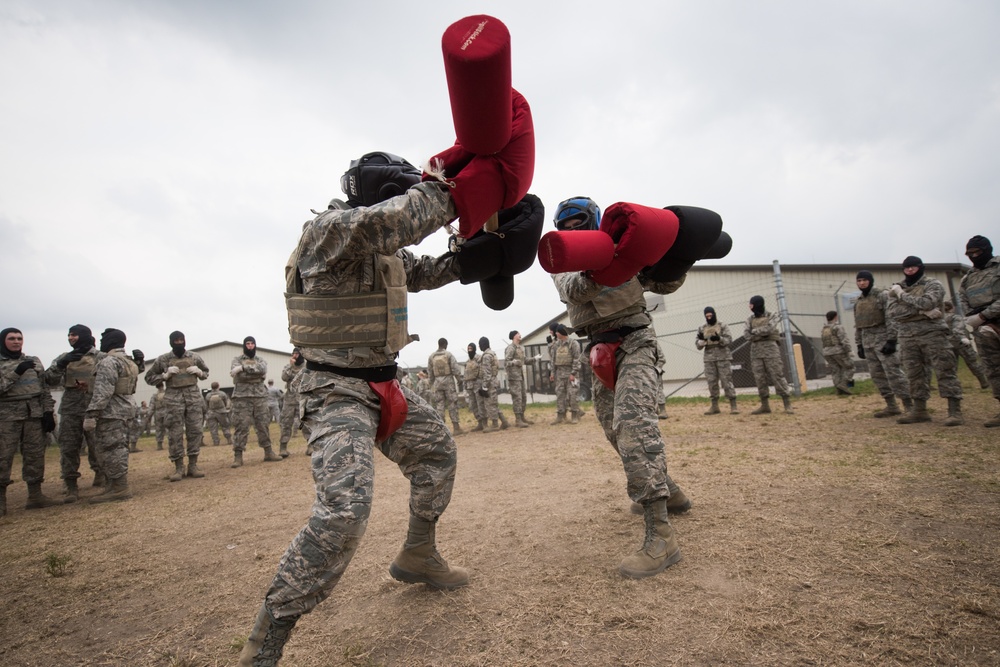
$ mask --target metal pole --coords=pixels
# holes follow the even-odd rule
[[[791,329],[783,285],[780,265],[778,260],[773,260],[773,266],[778,306],[781,319],[784,337],[786,358],[792,377],[793,391],[796,397],[801,396],[801,390],[793,348]]]

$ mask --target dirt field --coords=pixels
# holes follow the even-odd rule
[[[882,401],[870,394],[840,399],[821,391],[796,402],[796,415],[749,416],[757,401],[741,397],[742,415],[703,416],[707,401],[688,399],[668,403],[669,419],[662,422],[671,473],[695,503],[691,512],[675,519],[684,561],[658,576],[635,582],[617,574],[618,562],[641,543],[642,519],[629,513],[622,468],[590,412],[579,425],[549,426],[552,408],[533,407],[534,427],[459,437],[459,472],[452,504],[438,528],[439,545],[446,558],[471,570],[472,586],[449,594],[394,581],[386,570],[406,535],[407,484],[392,464],[379,457],[373,513],[363,545],[334,595],[297,624],[283,666],[678,665],[1000,665],[1000,433],[980,426],[997,402],[966,380],[966,427],[944,428],[944,399],[932,398],[935,423],[905,426],[869,417]],[[89,665],[194,667],[234,664],[278,559],[309,513],[313,490],[302,439],[292,441],[293,457],[268,465],[254,446],[243,469],[231,470],[227,446],[203,449],[204,479],[167,483],[168,458],[146,437],[132,460],[133,500],[109,506],[78,504],[26,513],[17,459],[8,516],[0,521],[4,602],[0,610],[0,665]],[[57,453],[51,449],[45,491],[59,493]]]

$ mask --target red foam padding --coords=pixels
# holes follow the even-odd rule
[[[488,155],[497,152],[509,142],[511,137],[511,64],[510,35],[506,26],[498,19],[485,15],[476,15],[463,18],[449,26],[442,37],[442,49],[454,125],[458,142],[473,154]]]
[[[592,273],[593,281],[611,287],[621,285],[637,274],[641,269],[658,261],[674,243],[678,235],[679,221],[676,215],[668,210],[620,202],[607,207],[602,217],[600,231],[607,234],[616,242],[615,257],[607,267]]]
[[[553,231],[546,234],[540,239],[538,247],[538,261],[544,270],[552,274],[574,271],[590,271],[604,268],[613,260],[615,251],[614,242],[607,233],[597,230],[578,230],[574,231]]]

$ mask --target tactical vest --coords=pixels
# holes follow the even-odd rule
[[[751,329],[761,328],[770,325],[770,315],[766,312],[764,315],[757,317],[751,317]],[[780,335],[778,331],[774,330],[763,336],[752,336],[753,342],[776,341],[780,340]]]
[[[446,353],[442,351],[433,353],[431,362],[433,371],[436,378],[451,375],[451,370]]]
[[[606,287],[592,300],[582,304],[568,304],[567,309],[573,327],[578,330],[611,318],[620,318],[640,313],[645,310],[645,302],[643,298],[643,288],[635,277],[618,287]]]
[[[233,378],[234,384],[262,384],[266,379],[264,375],[250,375],[246,373],[239,373]]]
[[[721,339],[721,330],[722,328],[720,323],[709,326],[705,326],[702,332],[706,346],[707,347],[722,346],[723,342]],[[720,340],[718,341],[709,340],[712,335],[716,335],[720,336]]]
[[[469,380],[478,379],[479,375],[479,357],[471,358],[466,362],[464,376],[465,380]]]
[[[78,382],[85,383],[92,386],[97,362],[96,355],[87,353],[80,360],[71,362],[66,367],[63,385],[66,388],[75,388]]]
[[[560,341],[560,342],[556,347],[556,351],[554,365],[557,366],[570,366],[572,363],[572,354],[569,347],[571,343],[569,340],[564,343]]]
[[[872,291],[867,297],[863,296],[858,299],[855,304],[855,324],[856,328],[864,329],[885,325],[885,314],[884,309],[880,306],[878,298],[878,292]]]
[[[986,269],[972,272],[966,275],[964,282],[964,291],[970,307],[974,309],[981,309],[1000,299],[1000,264],[996,264],[992,267],[988,265]]]
[[[839,344],[833,330],[831,324],[823,327],[821,334],[822,343],[824,348],[829,348],[838,347]]]
[[[291,343],[296,346],[328,349],[383,348],[393,354],[409,343],[406,278],[405,269],[402,259],[395,255],[374,255],[375,279],[371,292],[345,295],[303,294],[302,282],[297,267],[300,250],[297,246],[286,266],[286,290],[285,297]]]
[[[129,396],[135,393],[139,371],[137,365],[126,354],[123,350],[114,350],[108,354],[117,358],[124,362],[124,374],[120,375],[116,382],[114,392],[116,395]]]
[[[499,368],[497,357],[493,352],[481,354],[480,362],[482,367],[490,371],[490,376],[495,379]]]
[[[23,373],[12,386],[10,386],[3,396],[0,396],[0,401],[9,402],[30,399],[41,395],[42,391],[42,387],[40,378],[36,370],[32,368]],[[12,368],[17,366],[21,361],[33,359],[31,357],[23,356],[21,358],[13,360]]]
[[[896,318],[898,322],[907,323],[932,319],[920,311],[914,311],[914,312],[900,316]],[[906,289],[906,293],[912,296],[919,297],[923,295],[926,290],[927,283],[919,284],[919,283]],[[943,304],[937,304],[938,308]]]
[[[197,366],[196,361],[193,357],[185,356],[181,358],[172,355],[168,365],[177,367],[181,371],[167,379],[165,383],[168,388],[183,388],[196,385],[199,379],[194,375],[186,373],[184,370],[193,365]]]
[[[225,410],[225,400],[220,393],[213,392],[208,395],[208,406],[210,410],[217,411]]]

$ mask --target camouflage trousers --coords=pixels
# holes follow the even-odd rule
[[[98,418],[97,426],[93,433],[92,438],[102,470],[109,480],[119,479],[128,473],[129,448],[129,420],[109,419]]]
[[[758,395],[762,398],[769,397],[769,385],[774,385],[776,393],[784,398],[790,395],[789,385],[784,376],[784,366],[781,357],[765,357],[763,358],[753,358],[751,363],[752,371],[758,391]]]
[[[185,455],[185,435],[186,437],[186,453],[189,457],[199,455],[203,437],[203,400],[196,386],[179,389],[168,389],[163,400],[164,408],[163,420],[168,439],[169,459],[174,462],[183,459]]]
[[[450,375],[444,382],[435,383],[437,386],[432,390],[431,394],[432,404],[436,408],[443,421],[447,413],[453,423],[458,423],[458,412],[457,393]]]
[[[890,355],[881,354],[881,344],[874,347],[864,346],[866,359],[870,375],[880,394],[884,399],[894,396],[904,399],[910,399],[910,387],[900,364],[900,353],[894,353]]]
[[[513,413],[523,415],[526,407],[526,395],[525,384],[522,373],[519,371],[508,375],[508,386],[512,399]]]
[[[980,357],[984,366],[992,391],[992,396],[1000,401],[1000,338],[994,333],[983,333],[984,328],[980,327],[974,334],[979,351]]]
[[[81,457],[86,447],[89,468],[96,474],[101,470],[95,447],[92,442],[92,436],[83,430],[84,414],[61,414],[60,419],[58,439],[60,454],[60,475],[63,480],[81,478],[80,470]]]
[[[265,599],[266,606],[277,619],[307,613],[331,594],[356,552],[367,526],[374,490],[374,450],[377,445],[381,453],[396,464],[410,483],[409,513],[426,521],[436,521],[450,503],[456,473],[457,453],[455,443],[439,414],[407,388],[402,389],[408,401],[409,412],[403,426],[383,442],[375,443],[375,435],[380,416],[378,400],[365,383],[351,379],[337,385],[351,391],[355,396],[336,395],[337,388],[323,387],[300,394],[304,404],[303,430],[312,452],[311,465],[316,494],[310,519],[293,540],[281,559]]]
[[[229,412],[218,412],[210,410],[206,414],[206,427],[210,434],[213,445],[217,446],[220,445],[220,430],[227,443],[232,444],[232,436],[230,428],[230,424],[231,420]]]
[[[256,433],[258,445],[262,448],[267,448],[271,446],[269,431],[271,415],[267,397],[233,397],[232,402],[232,415],[234,432],[233,447],[234,451],[245,451],[252,423]]]
[[[297,392],[290,391],[285,393],[279,422],[280,428],[280,444],[287,444],[290,440],[294,431],[298,429],[299,425],[299,404]]]
[[[825,360],[830,369],[833,381],[835,387],[846,388],[853,379],[854,375],[854,367],[850,357],[846,354],[831,354],[825,356]]]
[[[491,383],[488,388],[488,396],[482,396],[477,393],[477,396],[481,403],[481,407],[483,418],[492,421],[496,421],[500,419],[500,412],[498,400],[498,392],[495,383]]]
[[[154,420],[154,427],[155,437],[158,447],[161,447],[165,438],[166,434],[165,417],[157,416]]]
[[[667,473],[665,446],[658,424],[657,409],[660,380],[655,364],[657,354],[653,341],[626,353],[621,352],[627,346],[624,342],[618,353],[618,372],[614,391],[595,378],[594,387],[594,406],[596,415],[609,442],[620,456],[627,479],[627,494],[634,502],[641,503],[668,497],[679,489]],[[626,342],[641,331],[626,337]]]
[[[474,381],[467,386],[466,392],[469,408],[477,422],[482,421],[487,419],[487,414],[485,402],[485,398],[478,394],[478,381]]]
[[[20,451],[22,458],[22,479],[28,484],[42,483],[44,479],[45,455],[45,441],[40,418],[31,418],[23,420],[0,421],[0,488],[5,488],[11,484],[11,472],[15,454]]]
[[[577,388],[573,387],[570,379],[571,371],[570,367],[566,366],[557,366],[555,369],[555,388],[557,413],[561,414],[565,414],[568,410],[576,414],[580,413],[578,394]]]
[[[736,393],[733,382],[732,373],[731,360],[712,360],[706,359],[704,362],[704,371],[711,399],[718,399],[720,395],[720,383],[725,396],[730,399],[736,399]]]
[[[968,368],[981,383],[988,383],[988,375],[984,364],[980,356],[973,345],[965,345],[960,343],[951,345],[956,356],[956,363],[958,357],[964,359]]]
[[[929,330],[917,336],[907,337],[901,340],[900,358],[902,366],[908,380],[911,397],[916,400],[927,400],[930,395],[927,367],[931,367],[937,376],[939,395],[944,398],[962,398],[962,390],[957,375],[957,360],[945,331]]]

